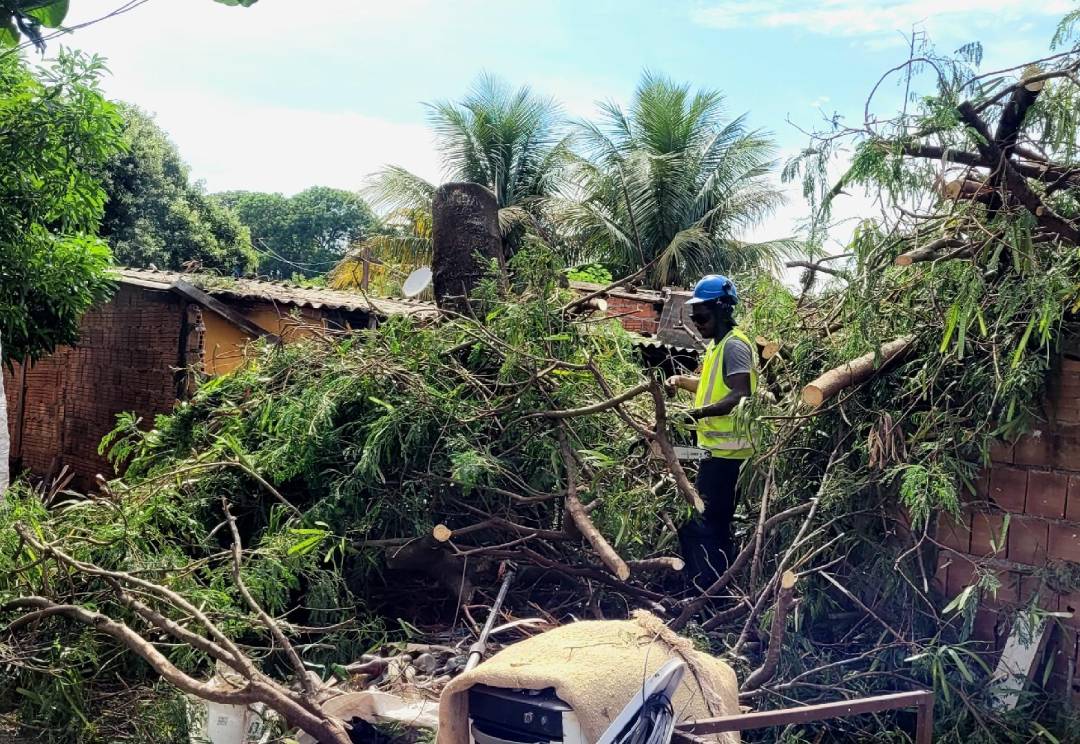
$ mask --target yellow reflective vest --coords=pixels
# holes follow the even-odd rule
[[[723,368],[724,347],[732,337],[744,342],[749,348],[753,359],[750,372],[750,385],[751,395],[756,392],[758,385],[756,350],[752,340],[738,328],[734,328],[718,343],[711,341],[706,350],[695,399],[695,408],[701,408],[720,401],[732,391],[724,381]],[[701,419],[696,424],[698,446],[709,451],[715,457],[734,459],[746,459],[754,453],[753,446],[746,433],[737,431],[735,417],[729,414]]]

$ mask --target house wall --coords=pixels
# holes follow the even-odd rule
[[[997,574],[1002,586],[995,597],[985,597],[976,617],[975,635],[1000,651],[1011,629],[1012,611],[1029,603],[1034,597],[1045,610],[1075,613],[1073,617],[1060,619],[1051,639],[1054,678],[1060,688],[1072,687],[1072,694],[1080,697],[1080,686],[1069,671],[1080,659],[1077,640],[1080,629],[1080,583],[1074,589],[1068,585],[1080,580],[1080,528],[1080,359],[1063,358],[1049,381],[1044,422],[1014,443],[998,442],[991,450],[991,463],[976,483],[977,498],[967,505],[960,520],[945,519],[939,522],[937,538],[946,548],[939,555],[938,578],[950,598],[975,581],[975,561],[981,561]],[[1010,520],[1005,540],[1000,540],[1006,514]],[[1061,577],[1070,572],[1076,577],[1070,581]]]
[[[88,312],[82,320],[79,342],[73,347],[63,347],[35,364],[3,371],[15,471],[28,470],[39,476],[56,476],[64,465],[76,474],[76,487],[91,488],[96,474],[112,477],[114,473],[106,458],[96,453],[102,437],[115,427],[117,413],[132,411],[149,425],[155,415],[171,411],[178,395],[190,393],[189,386],[178,375],[179,368],[200,368],[210,375],[227,373],[242,364],[250,336],[220,315],[189,302],[173,292],[121,283],[111,301]],[[324,315],[337,317],[341,313],[258,301],[227,300],[229,306],[259,326],[289,342],[321,332],[327,325]],[[366,315],[348,312],[349,320],[360,327],[366,324]],[[181,336],[184,335],[184,356],[181,360]]]
[[[266,302],[241,303],[229,302],[231,308],[240,312],[261,328],[280,337],[287,343],[311,336],[325,328],[325,323],[321,311],[311,308],[293,308]],[[254,338],[226,319],[210,310],[203,310],[203,319],[206,329],[204,345],[205,353],[205,372],[211,375],[224,374],[242,365],[245,359],[245,348]]]
[[[109,477],[113,472],[106,459],[96,452],[101,438],[115,426],[117,412],[132,411],[150,421],[155,414],[170,411],[175,401],[179,343],[184,311],[181,299],[171,293],[151,290],[121,284],[110,302],[89,311],[82,321],[80,342],[75,346],[59,348],[54,354],[33,364],[4,371],[12,446],[12,459],[20,469],[28,469],[39,475],[56,475],[64,464],[77,474],[80,486],[89,484],[97,472]]]

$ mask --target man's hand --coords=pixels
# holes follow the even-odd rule
[[[680,375],[671,375],[665,381],[665,391],[668,397],[672,398],[676,395],[682,376]]]

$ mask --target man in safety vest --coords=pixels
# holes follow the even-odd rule
[[[754,345],[746,334],[736,327],[733,315],[738,299],[734,282],[722,275],[707,275],[698,282],[687,304],[691,309],[691,320],[701,336],[708,342],[699,376],[674,375],[667,380],[668,385],[695,393],[694,407],[688,414],[695,423],[698,446],[708,454],[700,463],[696,486],[705,504],[705,513],[681,527],[679,537],[689,579],[703,587],[711,584],[736,556],[732,524],[738,497],[737,486],[741,465],[753,452],[752,443],[740,432],[731,413],[742,399],[753,394],[758,387]]]

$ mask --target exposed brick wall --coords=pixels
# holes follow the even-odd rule
[[[114,427],[116,413],[129,410],[149,421],[156,414],[171,410],[176,396],[175,368],[178,364],[183,313],[182,300],[175,295],[122,284],[109,302],[88,312],[82,321],[80,339],[76,346],[62,348],[23,371],[17,364],[13,373],[5,372],[5,387],[8,399],[14,459],[17,465],[40,475],[56,474],[64,464],[76,473],[79,485],[89,485],[96,473],[112,475],[108,462],[96,452],[102,437]]]
[[[975,635],[1000,650],[1009,632],[1010,610],[1029,603],[1036,595],[1040,606],[1050,611],[1075,612],[1073,618],[1064,618],[1053,631],[1049,657],[1054,661],[1053,677],[1060,688],[1071,683],[1073,696],[1080,699],[1080,684],[1068,670],[1080,662],[1078,640],[1080,629],[1080,591],[1073,592],[1056,583],[1053,575],[1078,568],[1069,564],[1080,564],[1080,360],[1063,358],[1049,379],[1045,421],[1014,443],[996,442],[990,452],[991,464],[976,483],[977,497],[965,509],[961,520],[939,519],[937,540],[951,550],[940,551],[938,578],[950,598],[975,580],[975,560],[996,574],[1002,585],[995,598],[986,596],[976,618]],[[1006,513],[1010,518],[1006,539],[1001,539]]]
[[[607,314],[611,317],[617,317],[628,332],[653,335],[658,331],[661,312],[663,304],[650,297],[636,298],[625,294],[613,294],[606,298],[608,306]]]

